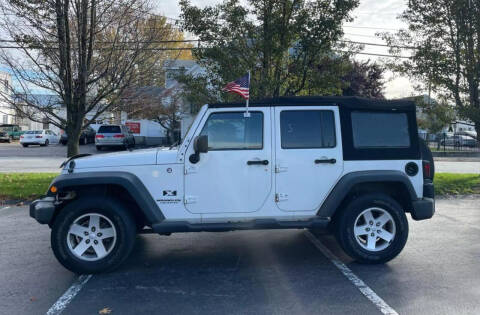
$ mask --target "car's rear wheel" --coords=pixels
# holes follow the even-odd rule
[[[97,197],[99,198],[85,198],[74,201],[61,210],[52,227],[51,240],[51,245],[55,255],[61,264],[71,271],[81,274],[87,274],[113,270],[117,267],[126,259],[133,249],[136,231],[136,227],[134,219],[127,209],[121,203],[109,198]]]
[[[339,216],[336,223],[336,236],[341,246],[345,251],[349,255],[357,261],[361,263],[371,264],[388,262],[399,254],[405,246],[408,236],[408,222],[405,213],[399,204],[395,200],[384,194],[367,194],[351,201],[345,209]]]
[[[100,151],[102,150],[102,146],[98,146],[97,144],[96,148],[99,152]]]
[[[23,147],[28,147],[28,144],[22,144]]]

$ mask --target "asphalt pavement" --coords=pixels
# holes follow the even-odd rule
[[[67,158],[67,147],[60,144],[52,144],[46,147],[44,147],[33,145],[25,148],[16,142],[10,143],[0,143],[0,173],[5,172],[60,172],[59,166]],[[119,151],[122,149],[110,148],[105,148],[101,151],[97,151],[94,144],[79,145],[80,153],[99,154]]]
[[[19,143],[0,143],[0,173],[5,172],[60,172],[59,166],[66,159],[67,153],[67,147],[59,144],[47,146],[49,147],[31,146],[24,149]],[[435,163],[436,172],[461,173],[475,173],[480,174],[480,158],[474,158],[466,159],[464,158],[439,158]],[[120,151],[114,148],[97,151],[93,144],[79,146],[80,153],[101,154],[111,152]]]
[[[83,279],[84,284],[78,285],[78,277],[64,269],[54,258],[49,243],[49,228],[38,224],[28,217],[26,206],[0,209],[0,284],[0,314],[45,314],[62,297],[63,314],[98,314],[100,310],[118,314],[312,314],[381,314],[377,304],[363,292],[367,288],[388,305],[390,310],[399,314],[480,314],[480,275],[479,271],[480,251],[480,210],[478,197],[467,197],[461,199],[437,200],[437,212],[432,220],[418,222],[410,220],[410,237],[404,250],[397,258],[385,265],[359,265],[343,253],[331,236],[322,234],[311,240],[306,230],[241,231],[222,233],[180,233],[169,236],[139,235],[133,255],[116,271]],[[335,255],[334,260],[317,247],[317,241]],[[352,272],[346,273],[342,265]]]

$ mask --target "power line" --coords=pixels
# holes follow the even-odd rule
[[[108,48],[94,48],[94,50],[102,50],[123,51],[135,51],[139,50],[152,51],[165,51],[186,50],[191,50],[196,48],[190,47],[179,47],[165,48],[145,47],[141,48],[119,47],[110,48],[106,47]],[[57,47],[52,47],[32,46],[28,47],[14,46],[0,46],[0,49],[36,49],[55,50],[59,48]]]
[[[96,44],[154,44],[175,43],[185,43],[196,42],[203,43],[201,42],[207,43],[215,41],[212,40],[188,39],[181,40],[164,40],[142,41],[122,41],[116,42],[108,41],[96,42]],[[374,46],[387,47],[399,48],[408,49],[418,49],[417,47],[411,46],[403,46],[382,44],[376,43],[356,41],[346,40],[339,40],[339,42],[358,44]],[[29,44],[25,41],[18,41],[12,40],[0,39],[0,43],[20,43]],[[45,43],[55,44],[56,42],[51,41]],[[40,45],[35,47],[41,47]],[[24,48],[29,48],[28,46]]]
[[[130,50],[135,51],[135,50],[156,51],[183,51],[192,50],[197,48],[189,47],[185,47],[163,48],[142,48],[138,49],[132,48],[123,48],[117,47],[119,48],[104,48],[104,50],[128,51]],[[355,52],[339,50],[333,50],[337,52],[348,53],[358,55],[364,55],[384,57],[395,58],[407,59],[411,59],[411,57],[403,56],[398,56],[383,54],[372,53],[360,52]],[[21,49],[21,47],[9,46],[0,46],[0,49]],[[201,49],[209,49],[207,48],[198,48]],[[40,49],[36,48],[28,47],[34,49]],[[50,49],[58,49],[53,47]]]
[[[348,53],[356,55],[364,55],[375,56],[392,58],[409,59],[413,58],[412,57],[404,56],[397,56],[385,54],[370,53],[362,52],[352,52],[340,50],[334,50],[338,52]]]
[[[348,25],[344,25],[343,27],[348,28],[365,29],[388,30],[399,31],[399,29],[389,28],[375,27],[359,26]]]
[[[94,43],[98,44],[148,44],[175,43],[182,43],[195,42],[199,42],[202,40],[194,39],[188,39],[184,40],[164,40],[142,41],[115,41],[117,42],[109,41],[98,41]],[[16,43],[29,44],[29,42],[27,41],[20,41],[12,40],[0,39],[0,43]],[[43,43],[50,44],[55,44],[58,42],[52,41],[46,41]],[[37,46],[40,47],[42,46]]]
[[[357,44],[368,45],[373,46],[388,47],[406,49],[418,49],[417,47],[411,46],[402,46],[392,45],[392,46],[385,44],[372,43],[368,42],[364,42],[345,40],[338,40],[341,42]]]
[[[377,36],[367,35],[362,34],[350,33],[344,33],[345,35],[356,36],[362,37],[373,38],[378,38]]]

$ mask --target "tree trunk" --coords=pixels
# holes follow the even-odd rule
[[[73,111],[67,111],[67,121],[69,122],[67,125],[67,133],[68,137],[67,148],[67,157],[70,157],[79,154],[79,142],[83,121],[83,117],[79,117],[78,114]]]
[[[475,130],[477,134],[477,144],[480,145],[480,122],[475,122]]]
[[[76,137],[72,135],[68,135],[67,150],[67,157],[71,157],[75,155],[79,154],[79,134],[78,132]]]

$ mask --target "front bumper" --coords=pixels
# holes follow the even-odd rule
[[[44,197],[44,198],[36,200],[30,204],[30,216],[35,219],[41,224],[46,224],[50,223],[53,217],[55,209],[55,197]]]

